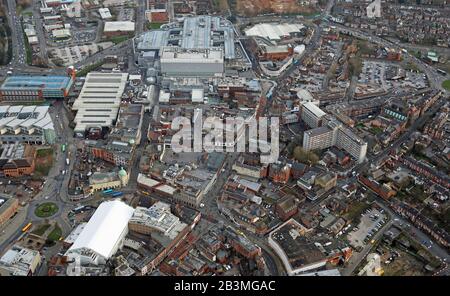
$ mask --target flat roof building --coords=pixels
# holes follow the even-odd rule
[[[324,267],[327,263],[331,263],[335,264],[342,259],[346,261],[351,257],[352,253],[351,248],[338,241],[333,240],[331,237],[328,238],[324,236],[316,237],[308,236],[307,229],[295,220],[291,218],[269,234],[269,244],[280,258],[286,268],[288,275],[297,275],[305,272],[319,269]]]
[[[76,124],[74,131],[76,132],[83,133],[87,128],[94,127],[110,127],[115,124],[117,117],[121,101],[121,97],[124,91],[128,77],[128,73],[108,73],[90,72],[86,77],[86,79],[82,89],[78,97],[75,101],[72,107],[73,110],[78,111],[74,120]]]
[[[15,245],[5,253],[0,259],[0,275],[7,276],[29,276],[34,274],[41,261],[41,257],[39,251],[32,250],[16,245]]]
[[[42,101],[45,99],[52,99],[63,98],[67,96],[74,80],[72,76],[41,76],[19,75],[7,77],[0,88],[0,101],[7,102],[25,102]]]

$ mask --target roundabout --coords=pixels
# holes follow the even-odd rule
[[[34,212],[37,217],[42,218],[47,218],[52,216],[57,213],[59,208],[58,207],[55,203],[51,202],[46,202],[37,206]]]

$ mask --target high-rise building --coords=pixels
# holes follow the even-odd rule
[[[333,118],[324,126],[305,131],[303,139],[303,148],[306,150],[325,149],[334,146],[344,150],[356,159],[360,163],[364,161],[367,151],[367,143],[340,122]]]
[[[322,120],[326,113],[320,109],[317,105],[312,102],[307,102],[302,105],[301,116],[302,120],[310,127],[312,128],[316,128],[322,126]]]

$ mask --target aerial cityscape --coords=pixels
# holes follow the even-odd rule
[[[450,276],[450,4],[441,0],[1,0],[0,11],[0,276]]]

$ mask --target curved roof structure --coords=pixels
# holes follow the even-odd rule
[[[134,209],[121,201],[115,200],[113,201],[103,202],[98,208],[68,251],[68,253],[78,250],[88,250],[92,251],[108,260],[112,256],[117,244],[122,238],[122,234],[127,227],[128,223],[134,212]]]

